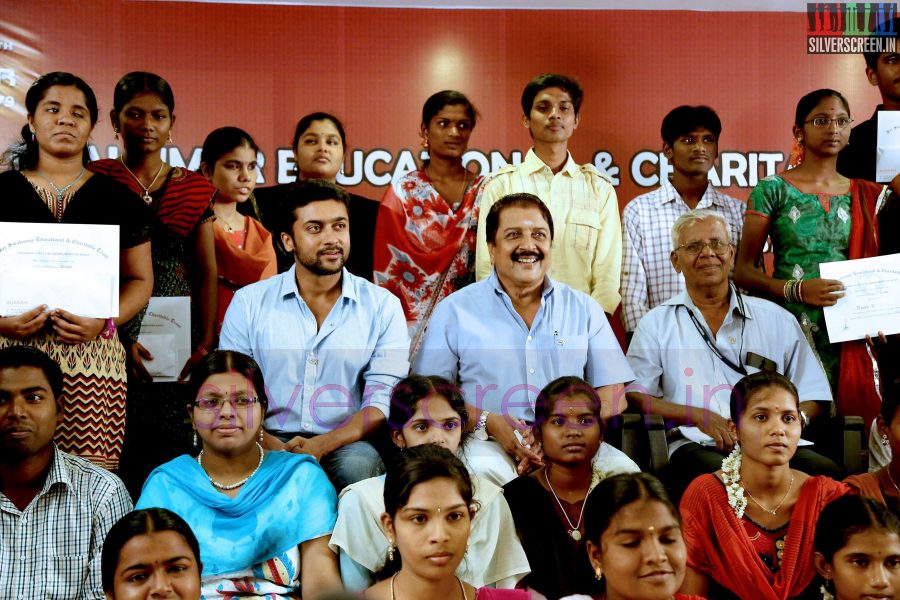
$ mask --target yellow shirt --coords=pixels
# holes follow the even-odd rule
[[[620,301],[619,289],[622,258],[622,234],[617,198],[613,184],[591,164],[577,165],[570,154],[563,168],[556,174],[530,149],[520,165],[504,167],[488,178],[481,194],[476,247],[476,276],[479,280],[488,276],[492,269],[485,236],[485,223],[490,207],[503,196],[513,193],[526,192],[535,194],[548,206],[554,223],[550,277],[592,296],[603,308],[606,313],[613,314]]]

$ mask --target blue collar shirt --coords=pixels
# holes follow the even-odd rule
[[[316,435],[326,433],[342,425],[363,407],[373,406],[387,416],[391,389],[409,370],[409,341],[405,319],[399,300],[388,291],[343,270],[340,296],[319,329],[315,316],[300,295],[293,265],[288,271],[238,290],[227,310],[220,337],[219,348],[240,351],[253,357],[260,365],[266,382],[269,402],[265,425],[267,431],[280,435]]]
[[[569,375],[583,378],[595,387],[627,382],[633,379],[633,374],[600,305],[592,297],[546,277],[540,306],[530,329],[515,309],[493,270],[489,277],[453,293],[436,306],[425,334],[421,349],[414,358],[413,370],[417,373],[443,376],[460,384],[469,403],[484,409],[528,422],[534,422],[534,404],[540,389],[556,378]]]

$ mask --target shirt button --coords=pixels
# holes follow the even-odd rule
[[[529,369],[529,374],[534,374],[535,372],[536,371],[532,368]]]
[[[317,365],[318,363],[318,359],[315,357],[311,356],[308,360],[309,364],[313,365]]]
[[[303,424],[302,427],[302,429],[307,431],[310,430],[310,425],[308,424]]]
[[[735,344],[737,339],[732,336],[731,335],[728,339],[729,343],[731,344]]]
[[[527,338],[527,341],[532,341],[532,337],[530,334]]]

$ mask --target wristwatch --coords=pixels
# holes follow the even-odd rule
[[[491,413],[486,410],[482,410],[473,432],[473,436],[477,439],[488,441],[488,433],[486,427],[488,418]]]

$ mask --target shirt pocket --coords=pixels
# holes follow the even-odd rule
[[[567,220],[565,238],[566,245],[581,250],[590,250],[596,246],[601,227],[600,213],[582,209],[572,209]]]
[[[584,377],[588,350],[588,335],[554,335],[552,339],[553,348],[552,353],[556,377],[569,376]]]

